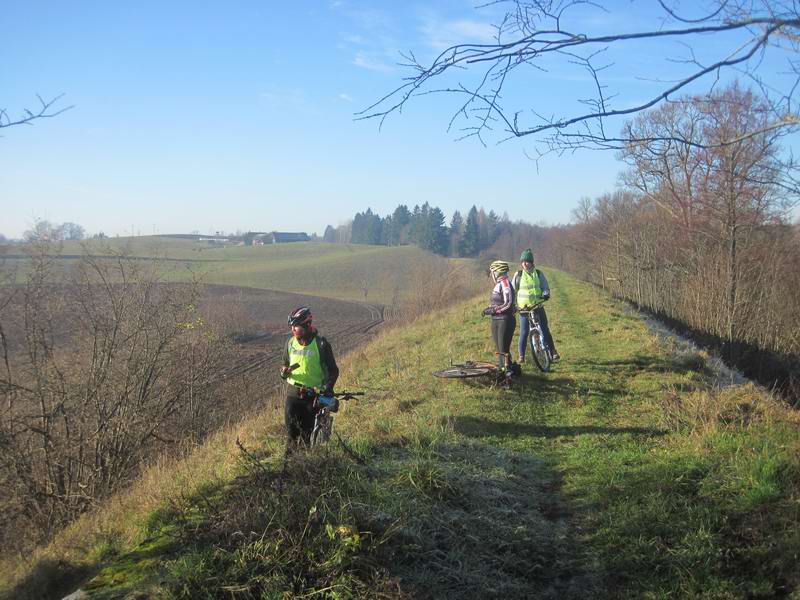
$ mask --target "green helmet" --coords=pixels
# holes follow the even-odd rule
[[[532,250],[528,248],[521,253],[520,260],[522,262],[527,261],[532,263],[534,262]]]

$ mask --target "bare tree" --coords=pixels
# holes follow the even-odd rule
[[[483,144],[491,137],[503,139],[532,136],[540,153],[581,148],[620,148],[632,139],[630,129],[618,134],[621,120],[661,104],[680,93],[702,89],[712,91],[722,77],[747,77],[770,109],[770,118],[756,129],[739,132],[736,137],[714,140],[720,146],[766,130],[795,127],[800,121],[794,90],[800,81],[800,65],[796,59],[800,34],[800,9],[796,3],[779,0],[714,0],[679,8],[678,0],[659,0],[650,27],[607,31],[597,17],[609,12],[598,3],[586,0],[489,0],[481,8],[504,7],[504,13],[495,26],[494,40],[489,43],[464,43],[451,46],[429,62],[419,61],[413,52],[402,56],[411,73],[398,87],[356,115],[361,119],[384,119],[417,96],[434,93],[454,94],[464,99],[456,104],[449,128],[458,127],[462,137],[476,136]],[[585,89],[586,97],[576,98],[575,111],[549,116],[543,100],[537,103],[536,92],[548,89],[548,73],[571,76]],[[618,68],[613,60],[646,52],[663,56],[674,72],[658,80],[656,64],[643,65],[640,72],[630,72],[630,62]],[[646,97],[620,98],[611,85],[619,75],[651,82],[654,90]],[[525,86],[524,106],[507,105],[505,91],[514,85]],[[661,136],[687,144],[696,143],[678,131]],[[775,67],[775,58],[784,60],[783,67]]]
[[[80,225],[75,223],[69,222],[65,222],[60,226],[65,240],[83,240],[86,236],[85,229]]]
[[[29,243],[42,243],[63,241],[64,237],[64,232],[61,226],[44,219],[36,219],[32,228],[23,232],[23,239]]]
[[[633,167],[624,179],[666,212],[679,227],[675,232],[676,244],[692,250],[694,270],[719,258],[718,268],[725,275],[716,306],[723,307],[725,337],[730,345],[737,339],[736,326],[741,320],[740,280],[754,281],[755,273],[746,277],[741,253],[749,244],[751,235],[759,227],[780,222],[797,197],[797,189],[784,176],[793,168],[781,156],[780,142],[787,130],[768,128],[770,108],[752,92],[734,84],[705,97],[684,98],[642,115],[624,129],[635,139],[659,137],[660,141],[629,143],[621,156]],[[667,139],[673,132],[694,143],[678,145]],[[721,145],[719,141],[737,138],[738,142]],[[746,131],[761,131],[751,136],[741,136]],[[705,238],[699,243],[689,239],[698,236]]]
[[[33,253],[21,286],[0,285],[0,549],[19,548],[31,539],[42,540],[103,497],[125,485],[152,456],[183,438],[202,435],[227,416],[226,382],[218,377],[230,364],[229,344],[207,324],[197,308],[198,285],[162,285],[157,264],[145,264],[121,256],[113,260],[86,256],[65,273],[44,242],[29,247]]]
[[[60,108],[57,106],[63,97],[63,93],[47,101],[37,94],[36,97],[39,103],[38,107],[31,109],[25,107],[19,117],[14,117],[10,116],[8,109],[0,108],[0,129],[21,125],[33,125],[36,121],[57,116],[73,107],[72,105]]]

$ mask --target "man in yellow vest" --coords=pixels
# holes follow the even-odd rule
[[[300,307],[289,315],[288,322],[293,332],[287,343],[280,375],[288,382],[285,406],[285,422],[290,442],[309,444],[317,408],[315,404],[317,396],[332,396],[334,386],[338,378],[339,372],[330,343],[320,335],[312,324],[311,310],[307,307]]]
[[[550,298],[550,289],[545,275],[538,269],[534,267],[533,251],[529,248],[522,252],[520,257],[522,269],[516,272],[512,280],[512,284],[516,293],[517,305],[520,310],[534,307],[540,322],[544,339],[552,351],[552,360],[556,361],[561,358],[556,349],[549,327],[545,310],[542,303]],[[520,313],[519,362],[524,363],[529,330],[528,315]]]

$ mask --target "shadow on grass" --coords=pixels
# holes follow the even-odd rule
[[[529,400],[538,402],[564,400],[571,398],[578,392],[588,394],[595,398],[602,398],[611,403],[614,397],[625,395],[628,391],[624,386],[608,385],[596,381],[589,387],[579,387],[576,379],[565,377],[558,377],[553,374],[543,375],[532,374],[524,374],[520,380],[523,385],[520,389],[520,395],[523,400]]]
[[[109,598],[142,593],[155,581],[163,592],[180,597],[227,597],[229,590],[237,590],[245,597],[305,597],[333,590],[344,598],[436,598],[537,597],[579,598],[589,596],[597,582],[580,558],[585,551],[568,524],[569,509],[560,491],[560,482],[545,460],[482,443],[444,444],[429,440],[420,445],[373,447],[368,466],[352,462],[333,445],[293,454],[283,466],[279,460],[264,461],[248,451],[242,474],[232,481],[175,501],[151,520],[151,541],[112,559],[86,586],[95,597]]]
[[[624,434],[642,436],[664,436],[668,431],[652,428],[628,427],[576,426],[556,426],[525,424],[514,422],[503,422],[469,416],[457,416],[452,419],[454,429],[463,435],[473,438],[500,437],[507,437],[511,438],[533,436],[549,438],[564,437],[572,437],[580,435],[617,435]]]
[[[4,594],[0,595],[0,598],[11,600],[40,600],[44,598],[61,598],[74,591],[80,583],[94,572],[92,566],[73,564],[65,561],[42,558],[35,565],[28,576],[17,583],[15,587]]]
[[[586,368],[597,371],[624,376],[642,372],[661,373],[668,371],[673,372],[686,372],[688,368],[661,357],[643,354],[637,354],[630,358],[606,360],[584,359],[577,359],[571,363],[578,368]]]
[[[554,374],[544,374],[537,371],[532,373],[524,373],[519,381],[524,385],[525,391],[534,394],[558,397],[569,397],[575,389],[576,381],[572,378],[555,376]]]

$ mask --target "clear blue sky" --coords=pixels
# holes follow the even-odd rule
[[[613,190],[621,166],[610,152],[587,152],[547,158],[538,166],[526,157],[527,144],[516,140],[484,147],[474,141],[455,141],[457,134],[446,130],[455,99],[425,97],[387,121],[380,132],[375,121],[355,122],[352,115],[395,87],[406,72],[397,66],[399,50],[413,50],[419,58],[431,57],[450,42],[485,40],[497,9],[474,10],[472,1],[402,2],[314,1],[70,2],[2,0],[0,105],[14,115],[36,104],[35,93],[48,97],[66,93],[62,104],[76,107],[54,119],[4,130],[0,145],[0,233],[16,238],[37,219],[78,222],[90,233],[114,235],[247,229],[322,231],[369,207],[383,216],[400,203],[437,205],[449,216],[474,204],[532,222],[565,223],[579,198]],[[551,111],[576,100],[576,86],[586,86],[585,76],[575,73],[554,72],[531,87],[527,82],[509,89],[509,97],[525,103],[530,95]],[[615,12],[595,15],[605,27],[634,26],[649,15],[626,0],[618,0]],[[629,98],[639,99],[653,84],[624,77],[626,64],[617,63],[622,75],[614,79]],[[644,51],[624,60],[668,70],[670,66]]]

